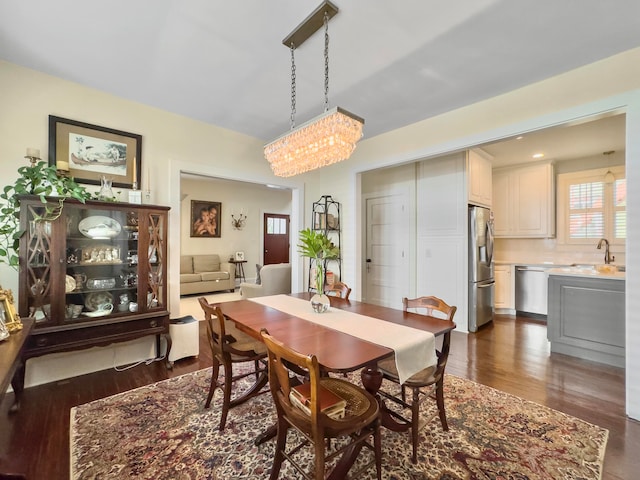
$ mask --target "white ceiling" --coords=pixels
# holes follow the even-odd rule
[[[113,94],[269,141],[289,129],[290,101],[290,54],[280,41],[320,4],[320,0],[250,0],[230,1],[208,0],[110,0],[102,3],[79,0],[0,0],[0,58]],[[330,106],[338,105],[365,118],[365,139],[552,76],[640,45],[640,0],[460,0],[453,2],[426,0],[334,0],[340,11],[330,22]],[[298,125],[320,113],[323,105],[323,35],[319,31],[296,51]]]

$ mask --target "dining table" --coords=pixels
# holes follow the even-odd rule
[[[219,306],[226,318],[234,322],[238,329],[257,339],[262,340],[261,333],[263,329],[290,348],[304,354],[314,354],[324,372],[346,373],[361,370],[361,385],[379,401],[382,426],[395,431],[408,431],[411,427],[410,422],[403,422],[391,415],[378,392],[382,384],[382,374],[376,366],[379,361],[395,354],[398,367],[398,352],[392,348],[402,336],[414,348],[404,352],[410,363],[415,360],[411,354],[416,353],[436,363],[434,338],[453,330],[456,326],[454,322],[416,313],[338,297],[330,297],[330,310],[338,314],[335,319],[325,313],[313,313],[310,303],[313,292],[299,293],[241,300],[223,303]],[[344,453],[328,478],[332,480],[344,478],[358,456],[361,447],[352,447]],[[255,439],[254,444],[258,445],[274,437],[278,431],[275,423]],[[425,333],[430,341],[426,352],[419,344]],[[361,328],[345,327],[342,323],[361,325]],[[424,368],[430,365],[413,365],[412,368]],[[394,337],[393,341],[389,342],[387,337]],[[305,302],[293,301],[299,299]]]
[[[304,354],[314,354],[324,372],[346,373],[361,370],[362,386],[377,398],[381,406],[382,426],[395,431],[407,431],[410,427],[410,423],[401,422],[389,414],[378,392],[382,383],[382,374],[378,371],[377,363],[381,360],[394,355],[394,349],[367,339],[357,332],[348,333],[326,325],[323,320],[325,313],[312,313],[312,321],[302,318],[298,315],[268,305],[282,303],[271,301],[266,297],[226,302],[220,306],[225,317],[234,322],[238,329],[261,341],[260,331],[264,329],[290,348]],[[454,322],[426,315],[338,297],[330,297],[330,308],[385,322],[388,331],[396,326],[407,327],[404,334],[408,340],[418,338],[419,332],[427,332],[435,338],[453,330],[457,327]],[[286,295],[309,302],[314,293],[305,292]],[[260,443],[271,436],[274,432],[268,432],[255,443]],[[418,368],[424,368],[430,365],[422,365]],[[312,311],[310,303],[307,310]],[[435,352],[431,358],[435,359]]]

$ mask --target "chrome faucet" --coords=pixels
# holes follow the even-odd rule
[[[605,253],[604,258],[605,264],[609,264],[613,261],[615,260],[615,256],[610,255],[609,246],[609,241],[605,238],[601,238],[598,243],[597,245],[597,249],[601,249],[603,242],[605,245]]]

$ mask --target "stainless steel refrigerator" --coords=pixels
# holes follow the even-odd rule
[[[469,277],[468,330],[475,333],[479,327],[493,320],[494,312],[494,293],[495,287],[493,253],[494,242],[493,231],[493,220],[491,211],[487,208],[469,205],[469,248],[468,263]]]

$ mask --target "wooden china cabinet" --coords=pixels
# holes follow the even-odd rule
[[[53,221],[41,220],[45,215],[45,206],[37,196],[23,196],[21,200],[20,226],[25,231],[20,240],[19,301],[19,316],[34,318],[35,325],[24,352],[24,360],[49,353],[75,350],[129,340],[149,335],[156,335],[156,355],[160,358],[160,335],[165,336],[167,343],[167,358],[171,346],[167,300],[167,241],[168,207],[114,202],[65,200],[61,215]],[[53,208],[58,206],[57,198],[49,198],[46,206]]]

